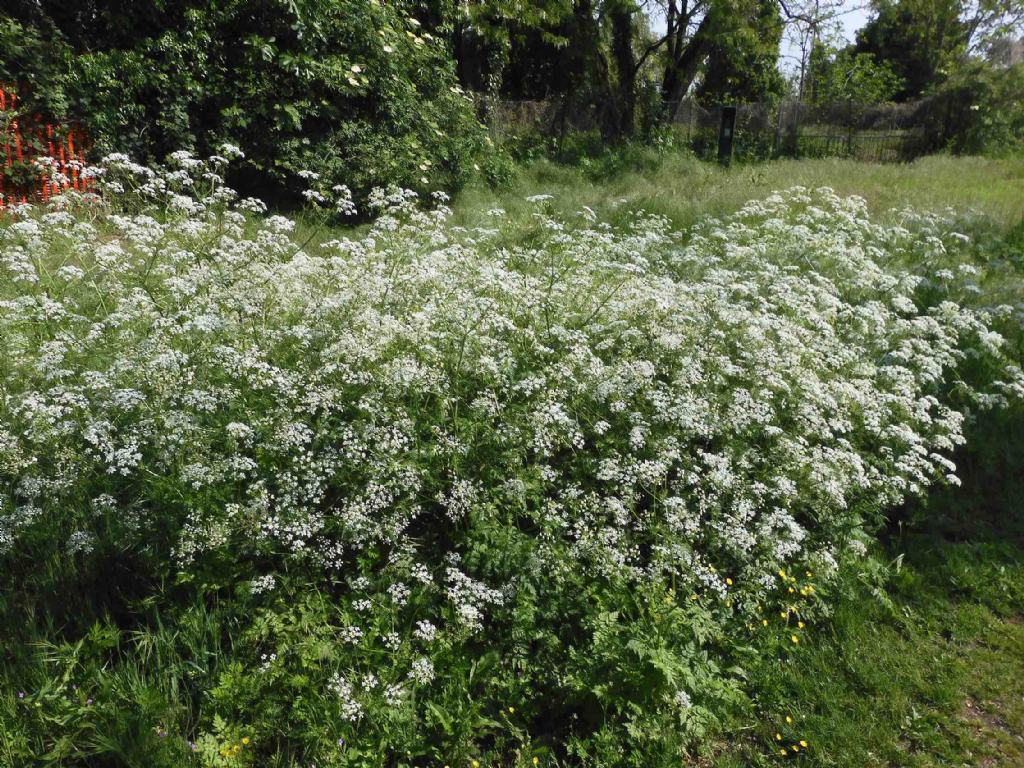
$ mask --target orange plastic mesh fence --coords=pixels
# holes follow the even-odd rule
[[[91,187],[91,179],[81,176],[89,141],[79,126],[72,125],[57,125],[43,120],[39,115],[27,116],[18,113],[19,96],[17,88],[9,84],[0,84],[0,121],[2,156],[0,160],[0,206],[33,201],[46,201],[68,189],[84,192]],[[38,165],[35,161],[44,157],[50,158],[49,168]]]

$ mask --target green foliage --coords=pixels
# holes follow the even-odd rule
[[[0,12],[0,85],[15,85],[24,96],[22,109],[18,113],[29,114],[31,108],[40,107],[49,114],[64,114],[68,110],[62,83],[62,75],[65,65],[66,49],[33,26],[26,25]],[[0,129],[7,127],[0,125]]]
[[[926,105],[924,139],[930,149],[944,149],[960,154],[1012,155],[1024,149],[1024,63],[1009,67],[995,67],[982,62],[969,62],[961,67],[931,95]]]
[[[247,191],[258,191],[264,197],[300,191],[295,174],[306,169],[318,172],[329,185],[344,184],[363,196],[373,187],[392,183],[415,189],[456,189],[471,175],[473,162],[485,145],[470,99],[459,90],[445,45],[409,14],[413,6],[352,0],[253,3],[235,0],[154,9],[155,22],[126,39],[120,34],[108,45],[95,47],[66,29],[62,72],[56,77],[53,57],[29,36],[28,42],[3,64],[16,80],[31,79],[43,68],[66,96],[66,114],[83,120],[101,152],[119,151],[155,163],[179,148],[208,152],[225,140],[245,149],[248,165],[235,181]],[[51,108],[61,116],[65,108],[54,101]],[[9,22],[3,29],[19,29]]]
[[[785,81],[778,65],[779,52],[784,30],[779,8],[775,0],[757,0],[754,11],[745,16],[739,13],[729,16],[735,27],[718,31],[710,50],[702,79],[696,93],[701,102],[712,106],[726,103],[772,101],[785,93]]]
[[[855,52],[873,55],[876,60],[889,63],[901,83],[895,97],[900,100],[915,98],[944,79],[947,69],[966,51],[971,31],[969,21],[961,16],[968,13],[967,3],[960,0],[878,0],[874,3],[875,15],[858,34]]]
[[[509,152],[502,148],[496,148],[493,152],[489,153],[481,164],[481,174],[485,182],[493,189],[509,189],[513,184],[519,169],[519,165]]]
[[[828,105],[851,102],[857,104],[874,104],[892,100],[901,89],[903,82],[888,61],[876,60],[873,54],[859,53],[847,48],[831,52],[824,46],[817,46],[812,52],[810,64],[812,82],[811,99],[815,104]]]

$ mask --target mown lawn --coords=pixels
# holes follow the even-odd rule
[[[753,674],[760,720],[732,723],[706,763],[721,768],[792,763],[840,768],[878,766],[887,768],[957,766],[1012,768],[1024,765],[1024,409],[1020,406],[1000,414],[978,414],[968,432],[968,444],[957,456],[963,486],[936,489],[925,499],[904,508],[884,537],[875,561],[849,582],[831,620],[809,635],[803,651],[784,660],[770,659]],[[801,738],[810,746],[795,755],[790,746]],[[784,736],[780,747],[774,734]]]
[[[1024,626],[1020,604],[1024,593],[1024,552],[1019,543],[1001,543],[992,540],[953,542],[931,533],[914,532],[892,543],[894,573],[881,596],[866,584],[840,602],[830,625],[821,627],[818,640],[810,640],[805,651],[787,662],[768,663],[757,677],[765,721],[739,724],[726,735],[712,764],[721,768],[794,761],[819,766],[1024,766]],[[776,754],[775,733],[779,732],[788,755]],[[798,738],[810,745],[795,756],[790,750]]]

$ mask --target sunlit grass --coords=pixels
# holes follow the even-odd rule
[[[618,170],[609,171],[596,161],[587,166],[567,166],[544,160],[525,166],[511,188],[497,192],[479,184],[462,192],[456,200],[456,224],[476,224],[485,219],[487,209],[503,207],[512,215],[527,216],[530,207],[524,198],[541,192],[553,195],[556,208],[572,213],[588,205],[604,219],[626,222],[637,209],[664,215],[677,227],[687,227],[704,217],[725,215],[739,208],[743,203],[792,186],[831,187],[841,194],[863,195],[874,214],[905,206],[935,210],[950,206],[961,211],[978,210],[1006,227],[1024,222],[1024,158],[1000,159],[940,156],[926,157],[909,164],[878,164],[839,159],[785,160],[726,168],[677,153],[658,155],[649,150]]]

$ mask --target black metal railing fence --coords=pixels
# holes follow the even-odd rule
[[[779,157],[843,157],[882,162],[907,161],[930,150],[926,126],[934,115],[927,102],[868,104],[849,101],[831,104],[811,104],[794,100],[737,104],[733,157],[739,160],[758,160]],[[496,134],[509,136],[531,131],[557,139],[571,132],[599,132],[606,119],[600,103],[575,105],[565,98],[550,98],[541,100],[489,100],[480,112]],[[712,157],[716,154],[722,105],[706,105],[691,98],[677,102],[660,104],[659,124],[669,126],[676,137],[701,157]]]

